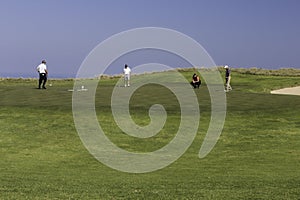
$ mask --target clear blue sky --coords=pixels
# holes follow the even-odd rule
[[[200,43],[212,57],[217,65],[229,64],[234,67],[246,67],[279,68],[287,67],[300,68],[300,0],[294,0],[0,0],[0,76],[33,77],[37,76],[35,69],[42,59],[46,59],[50,73],[54,76],[74,77],[83,60],[94,47],[104,40],[112,35],[132,28],[153,26],[173,29],[181,32],[191,37]],[[122,66],[114,72],[121,71]]]

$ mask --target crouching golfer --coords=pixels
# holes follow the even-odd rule
[[[45,89],[46,89],[45,85],[47,81],[47,77],[48,73],[47,69],[46,62],[44,59],[40,65],[38,65],[37,70],[39,74],[39,82],[38,89],[41,89],[41,85],[42,85],[42,88]]]
[[[194,73],[192,77],[191,86],[192,84],[193,88],[199,88],[201,84],[201,81],[199,76],[195,73]]]

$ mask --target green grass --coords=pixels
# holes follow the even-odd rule
[[[102,164],[90,155],[83,145],[76,131],[72,114],[72,93],[67,91],[73,87],[73,80],[49,80],[54,85],[46,90],[36,90],[37,80],[29,79],[0,79],[0,88],[0,199],[299,199],[300,195],[300,96],[280,95],[271,95],[270,90],[291,86],[300,85],[300,77],[292,74],[281,76],[267,73],[255,74],[245,73],[238,70],[232,70],[232,83],[233,91],[227,93],[227,117],[222,134],[217,144],[207,157],[199,160],[198,153],[208,126],[210,114],[210,101],[205,82],[197,92],[201,113],[200,127],[193,143],[184,155],[174,163],[163,169],[154,172],[142,174],[132,174],[116,171]],[[137,124],[144,125],[149,123],[148,110],[153,103],[159,103],[165,106],[168,113],[167,123],[163,130],[153,138],[141,139],[130,137],[117,128],[110,110],[110,96],[117,79],[106,78],[101,80],[96,95],[96,108],[98,120],[109,138],[117,145],[130,151],[147,152],[161,148],[173,138],[180,120],[180,111],[175,96],[166,88],[156,85],[147,85],[140,88],[131,98],[130,111],[133,119]],[[189,79],[193,71],[182,70],[182,74]]]

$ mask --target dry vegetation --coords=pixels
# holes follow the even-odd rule
[[[300,76],[300,69],[291,68],[273,69],[272,70],[259,68],[232,68],[232,71],[242,74],[259,75],[264,75],[281,76]]]

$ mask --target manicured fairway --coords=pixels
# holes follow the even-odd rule
[[[84,147],[75,129],[72,112],[72,92],[67,91],[73,87],[73,80],[48,80],[53,84],[45,90],[36,90],[37,80],[21,79],[0,79],[0,199],[300,199],[300,96],[280,95],[271,95],[270,90],[286,87],[300,85],[300,76],[290,74],[285,76],[260,74],[256,75],[242,71],[232,71],[232,83],[233,91],[227,93],[227,117],[222,134],[217,144],[207,157],[199,160],[198,153],[208,126],[210,117],[210,100],[205,82],[200,88],[195,90],[200,105],[201,117],[198,133],[192,145],[182,157],[168,167],[154,172],[142,174],[133,174],[116,171],[97,161]],[[98,120],[106,134],[115,144],[130,151],[147,152],[156,150],[164,146],[174,137],[180,121],[180,111],[178,103],[172,92],[161,86],[153,84],[144,86],[134,93],[130,105],[130,111],[136,124],[145,125],[149,123],[148,110],[151,105],[158,103],[164,105],[168,115],[167,123],[163,130],[155,137],[143,140],[128,136],[119,129],[113,119],[110,107],[110,97],[117,78],[108,78],[101,81],[97,90],[95,102]],[[193,70],[181,72],[189,81]]]

